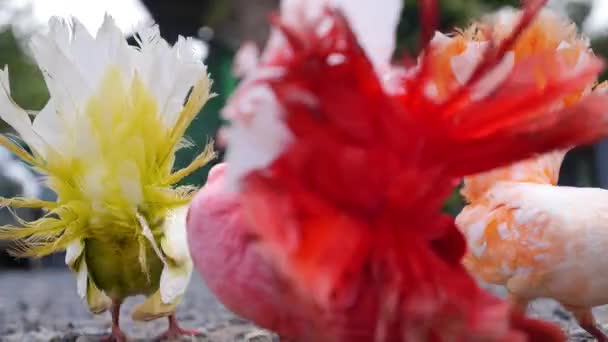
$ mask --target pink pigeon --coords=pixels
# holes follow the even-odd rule
[[[315,325],[315,321],[307,319],[309,313],[301,311],[296,293],[274,268],[257,247],[247,220],[236,193],[228,191],[225,186],[226,163],[221,163],[211,169],[206,184],[194,198],[191,204],[187,220],[187,227],[189,247],[194,264],[209,288],[228,309],[242,317],[251,321],[262,327],[279,333],[284,340],[294,339],[306,341],[319,340],[314,334],[314,330],[324,328]],[[354,338],[365,321],[372,323],[371,316],[375,309],[372,302],[367,312],[349,313],[350,321],[343,329],[348,329]],[[327,321],[335,322],[341,319],[337,311],[336,317]],[[361,316],[358,320],[350,316]]]
[[[465,98],[483,74],[498,65],[502,45],[496,46],[496,54],[489,53],[460,91],[448,99],[459,105],[439,107],[434,94],[421,91],[431,76],[424,68],[402,76],[417,96],[413,98],[384,82],[391,55],[379,47],[384,57],[373,55],[374,48],[363,34],[345,6],[363,1],[326,1],[326,5],[338,6],[340,12],[330,9],[319,14],[306,7],[320,1],[300,2],[298,6],[281,6],[299,12],[295,16],[282,12],[270,41],[256,67],[247,68],[245,78],[227,105],[223,116],[233,124],[224,132],[229,144],[227,163],[213,169],[206,184],[193,199],[187,220],[189,247],[196,268],[220,301],[234,313],[296,341],[338,342],[395,341],[561,341],[564,335],[554,327],[524,317],[506,304],[480,290],[459,262],[466,247],[452,220],[437,210],[460,176],[481,171],[564,145],[591,141],[604,133],[601,129],[587,131],[588,125],[573,125],[571,112],[558,112],[560,116],[542,125],[528,116],[536,113],[521,105],[514,114],[526,118],[498,128],[500,116],[484,116],[475,127],[489,134],[484,145],[471,130],[457,136],[452,130],[452,117],[476,108]],[[400,118],[403,113],[413,113],[402,132],[378,119],[378,107],[390,118]],[[392,135],[375,137],[394,146],[393,150],[372,148],[369,127],[389,131]],[[528,5],[520,26],[524,29],[544,1]],[[502,85],[512,86],[527,69],[517,69]],[[368,18],[387,7],[367,1]],[[437,62],[432,51],[424,50],[423,60]],[[340,133],[346,127],[352,132],[329,139],[332,129]],[[602,114],[594,107],[583,113],[590,118]],[[503,102],[482,98],[483,104],[497,106]],[[361,187],[353,186],[370,174],[368,184]],[[389,188],[386,179],[403,181]],[[525,147],[521,141],[521,132],[528,133]],[[474,158],[491,152],[496,158]],[[448,135],[430,134],[446,128]],[[432,10],[435,1],[422,1]],[[547,104],[551,96],[535,99]],[[400,136],[409,136],[411,141],[395,140]],[[515,141],[522,143],[519,150],[512,149]],[[580,75],[580,83],[594,75]],[[404,221],[401,208],[411,215]],[[497,150],[510,152],[506,155],[492,153]],[[513,41],[522,30],[515,30]],[[353,149],[353,141],[362,145]],[[378,21],[379,26],[391,21]],[[282,3],[298,4],[296,0]]]

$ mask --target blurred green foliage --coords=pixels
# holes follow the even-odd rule
[[[0,33],[0,67],[9,66],[9,73],[11,80],[11,90],[14,100],[23,107],[34,110],[40,110],[44,105],[48,99],[48,92],[43,80],[42,74],[35,64],[31,60],[22,50],[11,30],[5,30]]]

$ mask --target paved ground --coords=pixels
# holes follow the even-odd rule
[[[44,271],[28,272],[6,271],[0,270],[0,342],[71,341],[97,341],[100,336],[108,332],[110,319],[108,313],[94,318],[76,295],[75,284],[71,274],[66,271]],[[185,328],[199,328],[205,333],[199,337],[184,339],[186,341],[226,342],[277,342],[277,338],[269,333],[259,329],[227,312],[208,291],[197,276],[193,281],[183,303],[177,313]],[[552,301],[539,301],[533,304],[530,311],[532,315],[556,321],[569,333],[572,342],[592,341],[578,326],[571,321],[569,315]],[[135,303],[140,302],[143,298],[133,298],[126,303],[122,313],[124,330],[134,341],[150,341],[167,327],[163,320],[148,323],[132,322],[129,316],[130,310]],[[600,308],[597,312],[599,319],[608,324],[608,309]]]
[[[98,341],[100,336],[109,332],[110,318],[108,313],[96,317],[90,314],[76,294],[75,283],[71,274],[66,271],[50,271],[20,272],[0,270],[0,342],[71,341]],[[199,328],[205,333],[199,337],[183,339],[184,341],[227,342],[239,341],[268,342],[278,339],[269,333],[256,328],[247,322],[232,315],[221,306],[210,293],[196,275],[187,294],[177,313],[178,317],[184,328]],[[121,313],[123,328],[132,341],[149,341],[166,329],[165,319],[145,323],[132,321],[130,317],[131,307],[144,299],[135,297],[127,301]]]

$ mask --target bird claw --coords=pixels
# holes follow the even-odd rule
[[[608,336],[598,327],[594,325],[590,325],[588,326],[582,326],[584,330],[586,330],[592,337],[596,339],[597,342],[608,342]]]
[[[101,339],[101,342],[127,342],[127,338],[125,334],[118,328],[112,328],[112,331],[110,335],[106,336]]]
[[[169,318],[169,326],[167,330],[156,338],[155,341],[172,340],[176,340],[183,336],[190,336],[203,335],[202,331],[194,329],[184,329],[180,327],[174,315],[170,315]]]
[[[183,329],[178,327],[176,328],[170,328],[165,332],[158,336],[155,340],[158,341],[172,340],[176,340],[183,336],[192,336],[201,335],[202,331],[194,329]]]

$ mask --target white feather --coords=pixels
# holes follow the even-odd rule
[[[281,14],[286,23],[295,28],[313,24],[321,17],[325,8],[330,7],[339,9],[346,17],[359,42],[374,65],[381,68],[389,63],[395,48],[395,39],[397,26],[400,18],[403,4],[403,0],[383,0],[379,1],[361,0],[282,0],[281,5]],[[328,30],[322,28],[326,26],[320,23],[318,33],[322,35],[326,34]]]
[[[230,143],[226,156],[227,162],[231,165],[227,175],[227,188],[234,191],[238,186],[239,179],[253,170],[262,169],[267,166],[279,156],[292,139],[292,133],[282,120],[282,110],[278,104],[272,91],[268,86],[256,85],[246,91],[243,98],[239,99],[236,110],[240,116],[231,121],[231,126],[225,131]]]
[[[165,219],[164,230],[164,236],[161,242],[161,250],[174,262],[166,264],[161,274],[160,285],[161,300],[165,303],[172,303],[179,297],[184,294],[191,277],[193,266],[191,261],[187,239],[186,226],[186,218],[188,210],[188,206],[184,206],[171,211]]]
[[[34,131],[28,114],[14,102],[10,96],[10,89],[8,68],[5,67],[4,69],[0,69],[0,118],[12,127],[30,147],[37,151],[38,153],[43,154],[47,151],[47,145],[39,135]]]

